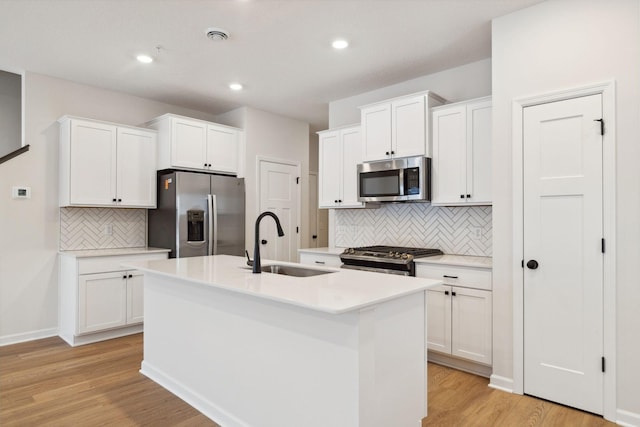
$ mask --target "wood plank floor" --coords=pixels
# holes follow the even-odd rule
[[[57,337],[8,346],[0,347],[0,426],[17,426],[218,426],[216,424],[182,401],[138,372],[142,358],[142,333],[104,342],[72,348]],[[514,395],[489,388],[487,379],[429,363],[429,416],[423,420],[423,426],[582,426],[595,427],[613,425],[596,416],[530,397]]]

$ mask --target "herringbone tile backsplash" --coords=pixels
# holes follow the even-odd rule
[[[146,209],[81,208],[60,208],[60,250],[106,249],[117,248],[140,247],[146,246]]]
[[[335,220],[335,245],[339,247],[353,247],[375,245],[384,245],[437,248],[448,254],[454,254],[480,256],[492,256],[492,206],[456,207],[436,207],[426,203],[397,203],[395,204],[383,204],[379,209],[336,209]]]

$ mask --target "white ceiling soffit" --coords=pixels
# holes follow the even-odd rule
[[[534,4],[541,0],[351,0],[280,1],[254,0],[0,0],[0,68],[25,70],[216,114],[245,105],[274,112],[310,123],[316,131],[327,126],[328,102],[490,57],[491,19]],[[212,27],[224,29],[230,35],[226,41],[212,41],[205,32]],[[350,47],[339,51],[332,48],[330,43],[337,38],[347,39]],[[134,59],[142,52],[155,58],[152,64],[141,64]],[[242,83],[243,91],[229,91],[229,83]]]

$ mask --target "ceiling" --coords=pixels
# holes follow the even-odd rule
[[[219,114],[244,105],[274,112],[310,123],[313,131],[327,128],[329,102],[475,61],[491,56],[491,19],[534,4],[541,0],[282,0],[0,0],[0,67],[10,71],[25,70],[139,96],[214,114]],[[209,27],[221,27],[230,33],[228,40],[216,43],[205,36]],[[351,43],[347,49],[338,51],[331,48],[331,42],[340,36]],[[156,59],[152,64],[141,64],[134,59],[140,53],[147,53]],[[228,88],[230,82],[241,82],[245,89],[236,93]]]

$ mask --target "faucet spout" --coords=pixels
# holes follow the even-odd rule
[[[281,225],[278,217],[274,213],[269,211],[265,211],[258,216],[256,220],[255,226],[254,243],[254,254],[253,267],[252,272],[259,274],[261,273],[261,263],[259,243],[260,242],[259,231],[259,225],[261,220],[266,216],[271,216],[275,221],[277,229],[278,236],[282,237],[285,235]]]

